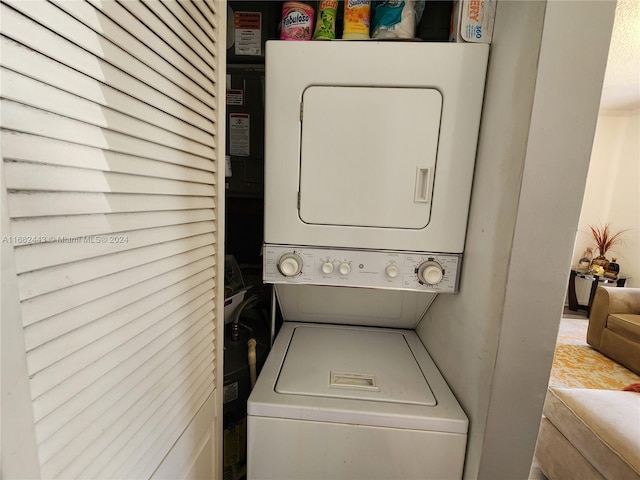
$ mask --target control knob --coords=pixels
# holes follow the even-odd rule
[[[393,264],[389,264],[385,269],[385,271],[386,275],[390,278],[395,278],[399,275],[400,271],[397,265]]]
[[[329,274],[333,272],[334,268],[334,266],[332,262],[331,262],[328,261],[323,263],[321,268],[323,273],[325,274]]]
[[[350,273],[351,269],[350,263],[344,262],[339,265],[339,270],[340,274],[344,275],[348,275]]]
[[[303,261],[299,254],[291,252],[290,253],[286,253],[281,256],[278,261],[278,269],[282,275],[288,277],[292,277],[298,275],[302,270],[303,265]]]
[[[421,284],[433,285],[438,284],[442,280],[444,273],[442,268],[440,264],[432,260],[430,260],[421,263],[416,271],[418,280]]]

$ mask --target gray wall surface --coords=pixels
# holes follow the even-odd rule
[[[458,296],[439,296],[416,330],[471,420],[464,478],[497,479],[527,478],[533,454],[562,309],[590,155],[615,8],[614,1],[567,2],[509,1],[498,2],[488,73],[460,292]]]

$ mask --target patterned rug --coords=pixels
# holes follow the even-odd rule
[[[586,342],[588,318],[573,316],[569,317],[565,316],[561,321],[549,384],[551,386],[577,388],[620,390],[632,383],[640,383],[640,377],[634,373],[590,347]]]

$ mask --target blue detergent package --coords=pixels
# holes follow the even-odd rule
[[[371,38],[410,39],[415,37],[415,31],[416,25],[419,19],[419,14],[424,8],[424,1],[406,0],[392,0],[388,1],[373,1],[372,7]]]

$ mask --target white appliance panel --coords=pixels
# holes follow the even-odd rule
[[[432,406],[436,404],[433,394],[408,345],[403,332],[397,331],[392,333],[381,329],[360,331],[342,327],[320,329],[307,326],[297,326],[293,335],[275,387],[277,393],[356,399],[378,402],[402,403]]]
[[[414,331],[363,327],[349,327],[285,322],[248,400],[248,478],[255,479],[307,478],[368,479],[460,478],[464,462],[468,425],[468,420]],[[295,353],[296,329],[304,328],[301,346],[303,350],[308,347],[313,336],[318,335],[317,348],[324,345],[330,353],[330,343],[346,333],[354,336],[345,336],[345,342],[361,337],[365,345],[371,342],[371,351],[361,343],[352,344],[352,348],[341,347],[341,356],[354,356],[349,362],[368,364],[371,354],[378,354],[387,362],[389,371],[397,372],[413,361],[426,381],[433,400],[427,395],[424,402],[397,402],[395,394],[390,396],[389,401],[354,398],[346,388],[343,395],[331,396],[309,394],[308,388],[293,385],[292,389],[303,393],[281,392],[280,379],[287,374],[285,370],[290,352],[294,350],[293,361],[308,362],[310,368],[318,364],[315,351],[305,361],[303,352]],[[373,332],[377,335],[389,335],[393,340],[402,339],[414,360],[375,350],[386,346],[368,336]],[[326,366],[320,362],[319,367],[324,370],[324,382],[329,383],[332,377],[326,374]],[[404,381],[397,384],[411,388]],[[396,353],[397,343],[390,352]]]
[[[303,99],[300,169],[300,220],[309,224],[412,229],[425,228],[429,221],[432,186],[435,171],[442,102],[441,93],[434,89],[322,86],[313,85],[304,90]]]
[[[460,478],[463,467],[469,421],[414,331],[396,328],[414,328],[438,292],[456,293],[466,228],[489,45],[369,41],[365,42],[267,42],[266,61],[264,281],[273,284],[285,320],[247,403],[248,478]]]
[[[265,172],[265,243],[455,253],[463,252],[489,46],[482,44],[371,42],[267,42],[266,61]],[[423,106],[425,112],[403,106],[401,112],[393,109],[394,98],[399,106],[415,94],[420,98],[415,103]],[[381,93],[381,108],[377,110],[373,99],[364,108],[361,101],[376,92]],[[358,139],[367,145],[362,148],[371,159],[353,154]],[[357,135],[349,136],[346,125],[354,127]],[[407,148],[399,145],[401,139],[411,139]],[[401,128],[403,115],[413,120]],[[423,146],[419,159],[414,152]],[[438,138],[432,138],[437,123]],[[333,152],[329,159],[322,150]],[[325,99],[329,108],[321,109]],[[439,95],[442,108],[437,107]],[[391,131],[380,135],[382,129]],[[320,209],[326,202],[327,210]]]
[[[434,363],[414,331],[394,329],[380,329],[375,327],[341,326],[292,322],[285,322],[277,337],[249,398],[247,410],[249,416],[266,417],[364,425],[451,433],[466,434],[468,429],[468,420]],[[295,329],[300,326],[319,331],[336,328],[347,329],[362,333],[369,331],[384,332],[391,334],[402,334],[435,399],[435,405],[363,400],[359,399],[280,393],[276,391],[276,384],[280,375]],[[386,361],[393,363],[394,359],[385,355]],[[353,355],[358,355],[359,350],[352,350]]]
[[[415,328],[435,298],[437,294],[425,292],[336,287],[332,286],[278,284],[274,286],[284,320],[304,322],[403,328]]]
[[[362,287],[440,293],[457,293],[459,273],[461,264],[460,255],[440,254],[417,252],[347,250],[286,245],[265,245],[263,252],[263,278],[266,283],[274,283]]]
[[[406,429],[296,420],[288,420],[249,416],[247,424],[248,437],[247,478],[251,480],[280,480],[285,479],[330,480],[450,480],[462,478],[467,435]]]

